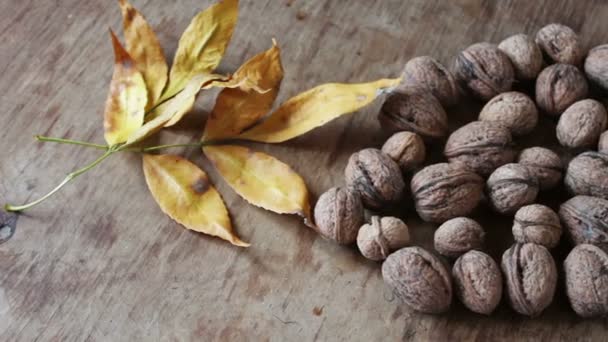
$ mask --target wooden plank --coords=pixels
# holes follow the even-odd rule
[[[0,246],[0,340],[230,340],[449,340],[464,339],[487,340],[589,340],[606,338],[606,320],[578,320],[570,309],[560,286],[558,297],[546,313],[533,320],[517,316],[504,304],[489,318],[471,314],[458,303],[448,316],[418,315],[396,301],[382,283],[379,264],[365,261],[354,248],[342,248],[323,240],[293,217],[276,215],[248,205],[223,183],[197,149],[176,150],[208,170],[227,203],[239,234],[254,246],[245,250],[183,229],[162,214],[147,191],[140,169],[140,156],[126,154],[114,157],[60,192],[53,199],[21,216],[14,239]],[[476,41],[498,41],[513,33],[531,33],[549,22],[563,22],[579,32],[588,46],[606,43],[608,4],[601,1],[560,0],[556,1],[410,0],[297,1],[243,0],[239,25],[220,71],[232,72],[244,59],[268,47],[275,36],[282,46],[286,75],[279,101],[315,85],[331,81],[356,82],[397,75],[405,62],[414,55],[430,54],[448,64],[459,50]],[[0,2],[0,95],[0,202],[24,202],[44,194],[70,170],[95,158],[94,152],[80,148],[33,143],[32,135],[41,134],[102,142],[102,112],[112,67],[112,56],[106,27],[120,28],[120,14],[115,2],[65,0],[57,1],[20,0]],[[381,145],[385,138],[375,119],[380,102],[352,116],[346,117],[283,145],[251,145],[292,165],[305,178],[314,196],[343,181],[342,171],[350,154],[361,148]],[[181,32],[195,13],[213,1],[183,0],[172,2],[133,0],[157,30],[166,51],[174,51]],[[185,122],[163,135],[162,141],[185,142],[197,139],[213,98],[207,95]],[[491,253],[496,259],[511,242],[509,219],[481,215],[491,241]],[[429,248],[433,227],[420,222],[409,207],[404,212],[416,243]],[[480,104],[468,104],[450,112],[452,124],[474,118]],[[552,122],[544,120],[545,135],[522,145],[543,141],[554,143]],[[560,263],[564,258],[566,243],[555,255]],[[433,146],[433,159],[437,159],[441,146]]]

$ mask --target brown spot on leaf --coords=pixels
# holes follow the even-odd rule
[[[137,13],[135,9],[132,7],[131,7],[127,9],[125,16],[125,21],[128,22],[132,22],[134,18]]]
[[[313,309],[313,313],[315,316],[319,316],[322,315],[324,307],[325,306],[319,307],[315,306]]]
[[[191,187],[194,192],[201,195],[205,193],[209,190],[210,186],[209,180],[205,177],[201,177],[194,182]]]

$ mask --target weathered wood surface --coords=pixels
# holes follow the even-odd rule
[[[418,315],[396,301],[382,283],[379,264],[364,260],[354,248],[342,248],[323,240],[293,217],[276,215],[248,205],[224,184],[196,149],[177,150],[208,170],[227,203],[239,234],[253,246],[242,250],[221,241],[184,230],[161,213],[146,189],[138,156],[125,154],[112,158],[45,203],[21,216],[14,239],[0,246],[0,340],[113,341],[156,340],[480,340],[605,340],[608,336],[608,321],[577,319],[565,299],[562,285],[554,304],[538,318],[529,319],[516,315],[504,302],[491,318],[470,313],[458,303],[447,316]],[[430,54],[447,63],[463,47],[478,41],[496,41],[518,32],[532,33],[545,24],[556,21],[573,26],[590,46],[608,41],[608,3],[601,1],[556,1],[410,0],[296,1],[243,0],[237,31],[220,71],[233,71],[244,59],[268,47],[273,36],[281,43],[286,74],[280,100],[317,84],[332,81],[362,81],[397,75],[405,61],[416,55]],[[106,27],[120,28],[120,14],[114,1],[48,0],[1,1],[0,7],[0,202],[24,202],[42,195],[73,168],[95,158],[93,150],[33,142],[32,135],[39,134],[102,142],[101,115],[112,68],[112,54]],[[355,115],[340,119],[303,137],[278,146],[255,146],[289,163],[303,175],[315,197],[331,186],[343,183],[342,171],[350,154],[360,148],[381,145],[386,136],[380,131],[375,116],[379,103]],[[181,0],[167,2],[134,0],[157,30],[166,51],[172,51],[192,15],[213,1]],[[184,124],[163,135],[163,141],[187,142],[198,138],[213,96],[207,95]],[[488,216],[480,217],[489,233],[492,254],[496,259],[511,242],[509,219]],[[429,247],[433,227],[420,223],[410,209],[404,212],[416,243]],[[459,107],[451,113],[453,123],[474,118],[479,104]],[[534,139],[554,142],[551,122],[544,122]],[[563,247],[555,254],[560,264],[567,248]]]

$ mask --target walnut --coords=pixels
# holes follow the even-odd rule
[[[565,179],[565,184],[570,193],[577,195],[586,195],[600,197],[608,200],[608,155],[600,152],[589,151],[580,154],[571,160],[567,167]]]
[[[608,154],[608,131],[604,131],[600,136],[598,144],[598,152]]]
[[[564,270],[566,282],[566,292],[572,308],[579,316],[586,317],[591,317],[604,316],[608,315],[608,255],[603,251],[595,246],[587,244],[583,244],[575,247],[566,258],[564,262]]]
[[[452,218],[467,215],[473,211],[479,203],[483,194],[483,179],[476,174],[466,169],[461,165],[455,164],[441,163],[428,166],[424,168],[414,175],[411,181],[411,189],[415,204],[416,210],[419,215],[424,221],[440,223]]]
[[[579,37],[571,28],[564,25],[554,23],[541,28],[537,33],[535,40],[538,45],[549,60],[558,63],[563,63],[575,65],[580,65],[584,56],[584,52]]]
[[[558,185],[562,177],[563,165],[560,157],[554,152],[546,148],[540,147],[530,147],[521,151],[517,161],[518,163],[527,167],[531,174],[537,178],[541,190],[547,190],[553,188]]]
[[[522,244],[517,243],[503,253],[501,264],[511,306],[515,311],[521,314],[529,316],[536,316],[549,306],[552,301],[555,291],[557,280],[557,269],[553,258],[546,248],[542,246],[530,243]]]
[[[543,58],[541,50],[530,36],[523,34],[517,34],[504,39],[497,47],[508,56],[514,68],[516,78],[523,80],[530,80],[535,79],[542,68],[543,64]]]
[[[347,185],[355,190],[361,197],[363,205],[371,209],[380,209],[386,206],[391,206],[397,202],[402,198],[405,185],[398,165],[389,157],[377,149],[367,148],[351,155],[345,170],[345,176]]]
[[[469,309],[474,312],[487,315],[491,314],[498,305],[502,296],[502,278],[500,269],[494,260],[488,255],[479,251],[473,250],[464,254],[456,260],[452,270],[453,279],[457,296],[462,303]]]
[[[491,99],[482,109],[479,116],[479,121],[493,121],[501,124],[509,129],[513,135],[524,135],[531,132],[536,126],[538,121],[538,112],[534,103],[528,96],[522,93],[513,91],[500,94]]]
[[[355,242],[359,228],[364,221],[364,213],[361,201],[357,194],[347,189],[338,187],[333,187],[320,196],[315,207],[314,214],[317,230],[324,238],[335,241],[340,244],[351,244]]]
[[[413,309],[425,313],[437,314],[445,312],[449,309],[452,299],[452,286],[450,274],[440,259],[420,247],[407,247],[390,254],[382,266],[382,275],[385,282],[397,297]]]
[[[391,252],[404,247],[408,245],[410,240],[408,226],[400,219],[393,217],[384,217],[372,216],[370,224],[364,224],[359,230],[357,237],[357,244],[362,255],[369,259],[377,261],[386,259]]]
[[[508,129],[501,125],[494,122],[484,121],[475,121],[461,127],[452,133],[445,144],[444,154],[450,163],[460,163],[475,172],[483,176],[487,176],[498,167],[502,165],[513,161],[515,157],[515,153],[513,146],[512,137]]]
[[[588,55],[585,60],[584,69],[587,76],[589,80],[597,85],[605,91],[608,91],[608,69],[606,66],[608,62],[608,44],[604,44],[596,47],[590,50]]]
[[[560,239],[562,232],[559,216],[550,208],[546,206],[538,204],[533,204],[522,207],[516,212],[512,229],[513,235],[516,242],[525,243],[533,243],[542,245],[548,248],[552,248],[556,247]]]
[[[490,176],[487,181],[487,194],[493,208],[498,212],[502,214],[513,214],[520,208],[525,205],[532,204],[535,200],[539,191],[538,180],[528,170],[525,166],[511,162],[496,169]]]
[[[468,251],[475,249],[480,249],[484,246],[485,233],[482,227],[475,221],[469,218],[463,217],[458,217],[445,222],[434,232],[434,247],[437,252],[448,257],[455,258]]]
[[[600,102],[590,99],[586,99],[574,103],[561,115],[556,128],[556,135],[561,145],[572,148],[587,147],[597,144],[600,135],[606,128],[608,120],[608,116],[605,108]]]
[[[378,118],[383,129],[392,133],[400,131],[408,131],[416,133],[427,140],[437,139],[446,136],[448,129],[448,120],[447,115],[440,103],[434,96],[426,93],[405,93],[395,92],[388,96],[379,113]]]
[[[575,244],[593,244],[605,250],[608,250],[608,200],[589,196],[576,196],[562,204],[559,211],[560,218],[571,240]]]
[[[418,134],[410,132],[398,132],[389,138],[382,147],[382,152],[392,158],[400,167],[403,172],[410,171],[416,168],[424,162],[426,154],[426,149],[423,140]]]
[[[500,93],[505,92],[510,90],[514,79],[514,72],[513,67],[508,57],[493,44],[485,43],[478,43],[470,46],[459,54],[456,59],[454,65],[454,75],[456,79],[464,89],[468,89],[472,94],[482,100],[488,100]]]
[[[557,116],[561,114],[564,110],[577,101],[586,98],[588,93],[588,85],[584,76],[580,70],[573,65],[565,64],[554,64],[544,69],[539,75],[536,82],[536,102],[538,107],[549,115]]]
[[[399,88],[401,90],[412,93],[429,92],[439,100],[442,105],[447,107],[457,104],[460,95],[458,87],[452,75],[443,65],[433,58],[428,56],[420,56],[412,59],[406,63],[402,76],[403,80]]]

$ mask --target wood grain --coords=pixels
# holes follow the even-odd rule
[[[0,341],[267,340],[333,341],[338,340],[605,340],[608,331],[606,319],[581,320],[570,310],[561,285],[555,303],[536,320],[517,316],[504,302],[492,317],[474,315],[457,303],[450,314],[435,316],[416,314],[396,301],[382,283],[379,264],[365,261],[354,248],[343,248],[324,241],[294,217],[276,215],[248,205],[226,186],[197,149],[176,150],[207,170],[227,203],[239,235],[254,246],[241,250],[219,240],[187,231],[162,214],[145,187],[138,155],[124,154],[114,157],[64,189],[51,200],[19,217],[15,237],[0,246]],[[238,28],[219,71],[231,72],[247,58],[269,47],[274,36],[282,47],[286,76],[279,101],[325,81],[358,82],[397,75],[408,58],[427,53],[448,64],[457,52],[475,41],[498,41],[513,33],[533,33],[548,22],[562,22],[579,31],[588,47],[606,42],[608,2],[597,1],[373,0],[333,1],[326,0],[243,0]],[[107,38],[107,27],[120,28],[120,12],[113,0],[0,1],[0,202],[25,202],[42,195],[72,169],[97,157],[92,150],[33,142],[32,135],[39,134],[102,142],[102,111],[112,70],[111,46]],[[375,120],[379,102],[353,116],[345,117],[283,145],[251,145],[281,159],[302,174],[315,197],[333,185],[343,184],[342,172],[349,154],[364,147],[380,146],[386,137]],[[194,14],[213,1],[179,0],[171,2],[132,0],[156,29],[166,51],[174,51],[180,34]],[[200,100],[196,112],[162,136],[162,141],[189,142],[199,137],[214,92]],[[509,219],[482,214],[479,218],[489,232],[491,254],[497,259],[511,243]],[[403,213],[417,243],[429,248],[434,227],[418,221],[409,203]],[[522,146],[544,142],[555,145],[554,122],[545,118],[536,133]],[[452,127],[474,118],[481,105],[470,102],[450,111]],[[555,206],[563,194],[549,194],[540,199]],[[561,265],[568,247],[565,242],[554,254]],[[439,160],[440,146],[432,146],[433,160]]]

